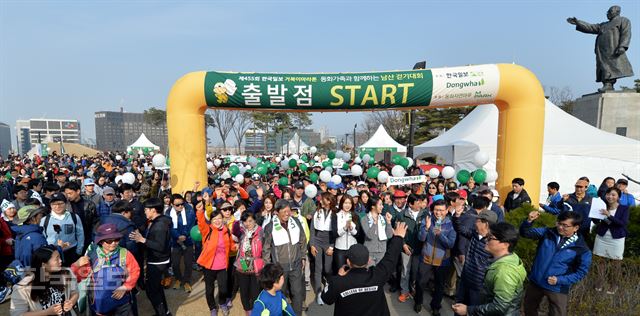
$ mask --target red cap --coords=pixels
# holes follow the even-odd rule
[[[457,189],[457,192],[460,196],[466,200],[468,196],[467,191],[463,189],[459,189],[458,191]]]
[[[404,191],[400,190],[395,190],[394,195],[393,193],[393,198],[404,198],[406,197],[406,193]]]

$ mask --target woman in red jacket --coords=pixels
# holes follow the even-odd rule
[[[262,258],[262,250],[264,237],[262,227],[257,224],[255,215],[250,212],[243,212],[240,218],[240,221],[235,223],[233,230],[233,235],[238,241],[239,248],[234,265],[237,272],[237,279],[240,291],[241,301],[246,314],[249,315],[253,309],[253,305],[259,294],[260,288],[257,277],[264,266],[264,262]]]
[[[205,286],[205,296],[212,316],[216,316],[219,307],[225,316],[229,314],[229,308],[225,302],[228,295],[227,282],[228,257],[232,243],[232,239],[228,229],[223,223],[223,217],[219,210],[213,210],[210,217],[210,223],[206,220],[203,203],[198,203],[196,207],[196,212],[198,227],[203,237],[202,244],[202,251],[196,262],[203,267]],[[218,280],[218,303],[214,297],[214,282]]]

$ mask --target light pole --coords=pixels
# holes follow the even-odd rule
[[[356,134],[357,122],[354,126],[353,135],[353,148],[354,158],[357,153],[356,148]]]

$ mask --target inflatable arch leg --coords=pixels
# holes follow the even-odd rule
[[[498,64],[500,76],[499,87],[494,103],[498,106],[499,112],[497,159],[497,170],[499,177],[497,188],[503,200],[511,189],[511,180],[516,177],[525,179],[527,188],[533,203],[539,202],[542,161],[542,153],[544,133],[544,93],[541,85],[533,73],[521,66],[510,64]],[[189,73],[178,80],[171,89],[167,102],[167,122],[169,134],[169,144],[171,163],[171,184],[175,192],[183,192],[191,189],[196,181],[200,181],[202,188],[207,182],[207,176],[205,159],[206,151],[206,143],[204,123],[204,116],[207,106],[204,90],[206,71]],[[409,106],[401,109],[421,107]],[[453,107],[461,104],[452,104]]]

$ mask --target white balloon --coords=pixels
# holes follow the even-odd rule
[[[237,166],[238,165],[234,162],[233,162],[229,164],[229,167],[233,166]]]
[[[489,183],[494,182],[498,179],[498,174],[496,170],[487,170],[487,174],[485,182]]]
[[[455,173],[455,169],[451,166],[445,166],[442,171],[441,173],[444,178],[446,179],[450,179],[454,177]]]
[[[320,172],[319,177],[321,181],[327,183],[331,181],[331,173],[329,171],[325,170],[324,170]]]
[[[404,176],[406,172],[404,168],[400,165],[397,165],[392,168],[391,172],[394,177],[402,177]]]
[[[241,166],[240,168],[239,166],[239,174],[244,174],[246,171],[247,170],[245,166]],[[249,167],[251,166],[246,166]]]
[[[117,184],[122,181],[123,181],[123,176],[121,175],[119,175],[115,177],[115,183]]]
[[[361,166],[356,164],[357,165],[353,165],[350,170],[351,170],[352,175],[358,177],[356,176],[361,176],[363,174],[363,170]]]
[[[247,165],[246,167],[245,165],[245,171],[248,170],[252,169],[252,166],[251,165]]]
[[[360,164],[362,161],[363,160],[359,157],[356,157],[354,160],[354,161],[356,164]]]
[[[313,159],[315,160],[313,161],[320,162],[320,157],[316,155],[316,157],[315,155]]]
[[[337,150],[335,154],[336,156],[336,158],[342,158],[344,154],[345,153],[341,150]]]
[[[317,194],[317,188],[315,185],[311,184],[311,185],[306,186],[304,190],[305,191],[305,195],[309,198],[315,198]]]
[[[333,171],[333,168],[331,166],[327,166],[324,170],[330,173],[334,172]]]
[[[377,178],[380,183],[386,183],[388,181],[389,175],[387,171],[380,171]]]
[[[123,183],[132,184],[135,182],[135,175],[129,171],[122,176],[122,179]]]
[[[437,178],[440,174],[440,172],[437,168],[433,168],[429,170],[429,177],[433,179]]]
[[[149,155],[153,156],[154,154],[154,152],[150,152]]]
[[[207,169],[209,170],[213,169],[214,165],[213,162],[209,161],[207,161]]]
[[[223,162],[219,159],[215,159],[214,161],[214,165],[217,167],[219,167],[222,163]]]
[[[280,163],[282,159],[279,155],[278,157],[275,158],[275,161],[278,163]]]
[[[369,154],[365,154],[362,159],[362,161],[365,161],[363,162],[368,163],[370,161],[371,157]]]
[[[333,166],[337,168],[337,167],[341,167],[343,164],[343,163],[342,159],[336,158],[334,158],[332,162],[333,162]]]
[[[293,154],[288,158],[292,159],[297,160],[295,161],[299,160],[299,155],[295,154]]]
[[[407,158],[409,162],[408,167],[409,167],[413,166],[414,162],[413,158],[409,157],[405,157]]]
[[[221,178],[226,180],[227,179],[231,177],[230,173],[227,171],[226,171],[222,173]]]
[[[240,184],[244,183],[244,176],[241,174],[237,174],[234,178],[234,180]]]
[[[157,154],[153,156],[152,161],[153,166],[157,168],[160,168],[164,166],[166,162],[166,159],[164,155],[160,154]]]
[[[309,151],[311,154],[315,154],[317,152],[317,148],[314,146],[312,146],[309,150]]]
[[[117,155],[116,154],[115,159],[118,161],[122,160],[122,156],[121,155]]]
[[[348,161],[351,160],[351,154],[347,152],[346,151],[343,155],[343,159],[344,161]]]
[[[253,168],[254,167],[256,166],[258,162],[257,158],[252,156],[248,160],[249,166],[250,164]]]
[[[139,155],[143,155],[143,151],[141,150],[139,150],[138,153]]]
[[[479,168],[483,167],[484,165],[488,163],[489,159],[489,155],[484,152],[480,151],[474,155],[473,161],[474,165],[475,165]]]
[[[335,183],[333,184],[338,184],[342,183],[342,179],[341,176],[337,175],[333,175],[331,178],[331,182]]]
[[[287,159],[283,160],[281,160],[280,165],[283,170],[287,170],[289,167],[288,162],[290,161]]]

